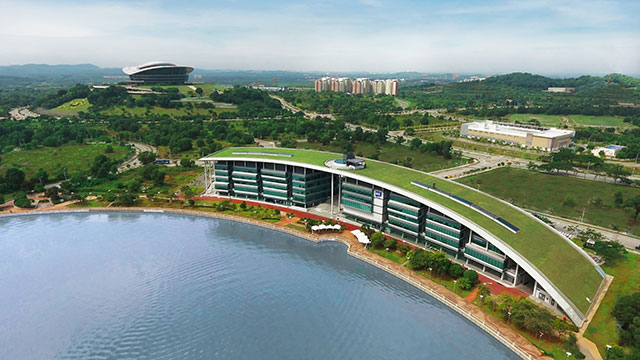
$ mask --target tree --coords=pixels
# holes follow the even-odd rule
[[[146,151],[145,152],[141,152],[138,156],[138,158],[143,165],[146,165],[155,161],[156,159],[156,154],[152,152]]]
[[[431,253],[430,260],[430,266],[436,274],[443,274],[447,272],[451,264],[451,262],[448,258],[445,253],[441,251],[436,251],[438,252]]]
[[[398,245],[398,251],[404,255],[406,255],[411,249],[411,247],[407,244],[403,243]]]
[[[112,146],[111,145],[107,145],[107,147],[105,149],[105,153],[114,153],[114,150]]]
[[[483,303],[486,298],[487,300],[491,293],[490,289],[488,285],[484,283],[482,283],[478,285],[478,291],[477,293],[480,299],[480,302]]]
[[[124,192],[126,193],[122,193],[118,194],[116,202],[117,205],[130,206],[134,205],[137,198],[138,197],[134,194],[130,194],[132,193]]]
[[[49,176],[46,170],[45,170],[41,168],[37,170],[34,176],[34,180],[35,178],[41,185],[45,185],[48,181],[48,178]]]
[[[203,89],[199,87],[197,87],[195,91],[198,95],[202,95],[203,93]]]
[[[60,198],[59,195],[59,188],[55,186],[52,186],[46,190],[46,196],[54,203],[58,202]]]
[[[633,197],[629,198],[624,201],[623,206],[625,208],[631,209],[634,213],[634,219],[637,219],[639,214],[640,214],[640,195],[636,195]]]
[[[113,172],[115,172],[116,168],[115,163],[110,159],[104,155],[98,155],[94,160],[90,170],[91,175],[96,178],[105,178],[109,176]]]
[[[620,326],[619,329],[621,344],[626,344],[635,347],[640,348],[640,292],[636,292],[632,294],[623,296],[619,298],[611,313],[617,321]]]
[[[190,207],[194,205],[194,201],[192,198],[195,194],[194,190],[191,187],[187,186],[183,186],[181,189],[181,191],[187,201]]]
[[[622,207],[624,201],[623,194],[620,190],[617,190],[614,194],[613,199],[614,197],[614,203],[615,207],[619,208]]]
[[[25,180],[25,173],[20,170],[16,168],[10,168],[6,170],[4,178],[7,187],[9,191],[15,191],[21,189],[23,184]]]
[[[616,241],[595,241],[594,249],[598,255],[602,256],[605,260],[607,262],[611,265],[624,257],[627,252],[624,246],[620,242]]]
[[[416,270],[421,270],[427,268],[428,266],[429,253],[423,250],[424,249],[416,248],[410,256],[409,263],[409,268]]]
[[[247,207],[247,205],[245,201],[243,201],[240,205],[239,207],[243,210],[245,210]]]
[[[460,265],[455,263],[450,265],[448,270],[449,274],[450,275],[454,278],[457,279],[463,276],[465,269]]]
[[[386,240],[386,237],[381,233],[377,232],[370,236],[371,245],[375,248],[381,248],[383,247]]]
[[[410,141],[409,146],[410,148],[415,151],[416,150],[420,149],[419,148],[422,144],[422,140],[418,138],[414,138]]]
[[[470,281],[469,279],[462,277],[457,280],[460,288],[464,290],[470,290],[473,286]]]
[[[464,278],[468,279],[472,287],[476,285],[478,281],[478,275],[476,271],[472,270],[468,269],[470,270],[466,270],[463,275]]]
[[[30,208],[32,207],[31,202],[28,198],[24,192],[19,192],[14,195],[14,204],[16,207],[25,208]]]
[[[195,167],[195,163],[193,160],[186,158],[182,158],[180,161],[180,165],[181,167],[190,168]]]

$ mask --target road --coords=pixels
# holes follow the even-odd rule
[[[142,152],[152,152],[156,153],[157,149],[153,146],[149,144],[142,143],[136,142],[130,142],[129,144],[134,146],[136,152],[134,156],[121,164],[118,168],[118,173],[124,172],[124,171],[141,166],[143,165],[138,159],[138,155]]]
[[[335,120],[335,117],[331,114],[324,114],[313,112],[303,110],[291,104],[281,97],[270,93],[269,96],[279,101],[284,108],[294,113],[301,112],[308,118],[312,118],[323,117]]]
[[[454,149],[460,151],[464,157],[471,158],[475,160],[474,162],[457,167],[435,171],[430,173],[436,176],[450,179],[457,178],[469,175],[470,171],[475,174],[496,168],[501,163],[505,164],[510,163],[514,167],[526,169],[530,161],[524,159],[502,155],[491,154],[454,147]],[[573,173],[559,173],[558,176],[567,176],[586,179],[603,182],[615,183],[614,179],[599,175],[581,172]],[[431,109],[429,110],[408,110],[401,113],[428,113],[432,116],[443,116],[448,119],[461,121],[465,119],[442,114],[439,109]],[[388,131],[389,141],[395,142],[398,136],[405,138],[405,146],[415,137],[406,135],[403,130]],[[270,93],[271,97],[279,100],[284,107],[293,111],[302,111],[282,98]],[[352,130],[359,126],[363,131],[374,132],[378,130],[368,127],[345,122],[346,127]],[[307,117],[326,116],[326,114],[303,112]],[[640,176],[630,176],[631,179],[640,179]],[[542,164],[542,162],[536,161],[532,161],[537,165]],[[457,139],[459,140],[473,142],[466,139]]]
[[[553,227],[562,232],[574,236],[578,234],[579,232],[588,228],[592,229],[603,234],[608,241],[618,241],[631,250],[636,251],[635,247],[640,245],[640,238],[635,236],[593,225],[584,223],[577,221],[546,214],[538,213],[549,218],[553,223]],[[570,231],[569,229],[574,226],[577,229]]]

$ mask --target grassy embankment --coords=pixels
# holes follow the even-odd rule
[[[601,354],[605,353],[607,345],[617,344],[619,340],[616,320],[611,316],[611,312],[618,298],[623,295],[628,295],[632,293],[640,291],[640,256],[628,252],[623,260],[612,266],[606,264],[602,267],[606,272],[614,277],[613,283],[611,284],[607,293],[601,303],[599,308],[585,332],[584,336],[594,342],[598,347]]]
[[[379,148],[379,155],[378,160],[390,163],[396,163],[399,161],[404,161],[408,156],[413,158],[412,167],[422,171],[432,171],[462,165],[468,163],[469,159],[446,159],[441,156],[433,154],[425,154],[411,150],[406,146],[388,143]],[[373,158],[377,152],[378,148],[374,145],[366,143],[357,143],[355,146],[354,154],[368,158]],[[300,143],[298,146],[302,148],[327,151],[338,153],[342,153],[342,147],[333,144],[325,145],[318,143]]]
[[[532,151],[523,150],[516,147],[497,147],[488,143],[485,143],[468,139],[460,139],[453,137],[445,137],[442,131],[436,132],[419,133],[417,136],[427,141],[438,142],[442,140],[449,140],[453,141],[453,145],[455,148],[473,151],[485,152],[486,153],[514,157],[528,161],[531,160],[537,160],[543,154]]]
[[[180,188],[186,185],[191,186],[196,194],[200,193],[205,189],[199,185],[195,185],[195,180],[203,174],[201,168],[165,167],[159,169],[165,173],[165,182],[161,185],[155,185],[152,181],[143,179],[142,174],[143,168],[139,167],[122,173],[115,180],[107,180],[97,184],[81,188],[79,192],[85,195],[98,195],[110,192],[116,193],[125,191],[130,183],[140,180],[141,182],[142,195],[147,194],[152,194],[159,197],[166,197],[179,192]]]
[[[623,116],[602,116],[580,115],[557,115],[535,114],[511,114],[504,119],[510,122],[519,122],[526,123],[530,120],[538,120],[542,126],[562,127],[566,125],[570,128],[589,126],[612,127],[636,127],[632,124],[623,122]]]
[[[216,207],[223,201],[199,201],[195,202],[194,206],[188,206],[182,200],[156,199],[151,200],[143,198],[138,198],[133,206],[139,207],[162,208],[177,209],[194,210],[206,212],[213,212],[217,213],[237,216],[270,223],[275,223],[282,220],[281,214],[276,215],[273,210],[249,205],[243,210],[239,205],[234,205],[222,211]],[[105,207],[111,204],[103,199],[87,200],[84,204],[78,203],[69,205],[70,208],[86,208]]]
[[[504,167],[487,172],[462,178],[457,181],[476,188],[524,208],[572,219],[579,220],[584,209],[584,222],[609,228],[629,231],[636,235],[640,234],[640,222],[633,219],[631,212],[613,205],[613,194],[617,191],[621,191],[625,199],[640,194],[639,188],[618,185],[557,175],[544,174],[527,170]],[[562,204],[567,197],[572,198],[575,205],[571,206]],[[598,206],[598,199],[602,200],[602,204]]]
[[[16,167],[25,172],[27,178],[32,177],[37,170],[41,168],[48,172],[50,176],[66,168],[67,174],[71,174],[76,171],[85,171],[89,169],[96,156],[104,154],[110,158],[118,160],[124,159],[131,150],[127,147],[118,145],[112,145],[114,153],[105,153],[108,144],[104,144],[86,145],[82,144],[80,145],[65,145],[53,148],[49,147],[45,147],[31,150],[20,150],[2,154],[2,161],[0,164],[0,173],[4,173],[7,168]]]

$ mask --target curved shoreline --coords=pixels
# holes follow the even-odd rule
[[[490,317],[482,319],[466,309],[469,305],[449,296],[451,291],[441,286],[426,286],[427,278],[421,279],[407,271],[398,271],[396,263],[384,263],[391,261],[383,258],[379,259],[372,258],[376,255],[365,250],[361,251],[354,250],[350,241],[343,234],[332,234],[316,235],[269,223],[239,216],[219,213],[185,209],[163,208],[130,207],[114,208],[96,207],[85,209],[44,209],[18,213],[0,213],[0,217],[11,217],[48,214],[97,213],[119,212],[175,214],[229,220],[257,226],[285,233],[317,243],[327,239],[339,242],[345,245],[347,254],[387,272],[421,290],[450,308],[470,321],[500,342],[523,359],[527,360],[540,359],[551,359],[543,354],[538,348],[511,329],[507,327],[509,333],[505,335],[504,326],[496,326],[498,321]],[[514,335],[519,340],[523,340],[529,345],[527,350],[515,343]]]

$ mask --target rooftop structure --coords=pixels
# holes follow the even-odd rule
[[[476,121],[463,124],[461,127],[460,135],[470,137],[483,138],[515,144],[525,147],[534,147],[546,150],[554,150],[571,145],[575,132],[571,130],[543,127],[530,125],[496,122],[488,120]]]
[[[556,93],[573,93],[575,90],[575,88],[563,87],[548,87],[547,92]]]
[[[228,148],[201,159],[205,166],[205,193],[256,200],[288,206],[309,207],[330,201],[332,215],[348,218],[358,223],[367,224],[424,248],[436,248],[446,252],[453,260],[475,269],[503,284],[528,292],[532,298],[562,312],[579,326],[583,323],[605,277],[604,272],[586,253],[564,236],[538,219],[510,204],[461,184],[435,177],[423,172],[378,161],[367,159],[366,165],[356,169],[332,166],[337,160],[346,160],[339,154],[309,150],[287,149]]]
[[[597,147],[591,150],[592,154],[596,156],[600,156],[600,152],[602,152],[603,153],[605,157],[612,158],[616,158],[618,154],[624,147],[625,146],[615,145],[606,145],[608,146],[601,147]]]
[[[123,67],[122,71],[129,76],[132,83],[141,84],[184,84],[188,82],[189,74],[194,70],[193,67],[185,66],[180,66],[170,63],[155,61],[136,66]]]

